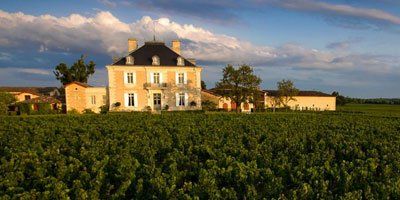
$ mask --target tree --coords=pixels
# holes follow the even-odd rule
[[[294,85],[294,83],[290,80],[286,80],[284,79],[278,82],[277,81],[278,95],[278,99],[279,103],[283,105],[286,109],[288,107],[288,103],[293,100],[297,100],[293,97],[298,95],[299,91]]]
[[[253,74],[253,68],[247,65],[243,65],[236,69],[231,65],[227,65],[223,70],[223,77],[216,85],[216,89],[219,94],[223,97],[228,98],[236,104],[236,112],[239,112],[242,103],[248,101],[252,101],[255,96],[259,90],[259,86],[262,80],[260,78]]]
[[[7,115],[8,110],[8,106],[16,101],[15,97],[11,94],[9,93],[0,91],[0,115]]]
[[[207,86],[206,85],[204,81],[201,81],[201,87],[202,91],[204,88],[205,90]]]
[[[331,95],[336,97],[336,105],[340,106],[344,106],[347,102],[346,101],[346,97],[343,96],[338,93],[340,92],[335,91],[332,93],[333,94]]]
[[[84,83],[87,83],[88,79],[88,77],[95,73],[95,66],[96,64],[92,61],[89,62],[89,64],[86,64],[84,60],[85,60],[86,56],[82,55],[71,67],[68,67],[65,63],[61,63],[55,67],[55,71],[52,72],[55,74],[57,80],[61,80],[60,81],[63,85],[76,81]]]

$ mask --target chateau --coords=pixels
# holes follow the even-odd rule
[[[113,64],[107,66],[109,87],[92,87],[86,84],[75,82],[65,85],[67,111],[75,110],[79,112],[89,109],[95,112],[99,112],[102,105],[109,105],[110,111],[130,111],[169,110],[173,111],[180,110],[196,110],[201,109],[201,67],[197,66],[194,59],[186,59],[180,53],[180,41],[176,40],[172,41],[171,47],[167,47],[165,43],[156,41],[147,42],[138,49],[137,39],[128,39],[128,54],[114,62]]]
[[[107,66],[109,87],[93,87],[85,83],[73,82],[65,85],[66,103],[66,111],[72,111],[74,110],[80,113],[88,109],[97,113],[100,112],[102,106],[106,106],[111,111],[152,111],[167,110],[171,111],[196,110],[202,109],[202,100],[214,102],[217,109],[227,110],[228,111],[236,109],[236,104],[228,99],[219,95],[217,91],[201,89],[201,75],[202,67],[197,66],[194,59],[188,59],[183,57],[180,52],[181,43],[177,40],[172,41],[171,47],[166,46],[165,43],[156,41],[147,42],[138,49],[137,39],[128,39],[128,55],[115,60],[113,64]],[[313,91],[300,91],[298,95],[287,105],[294,110],[311,110],[315,111],[336,110],[336,97],[321,92]],[[277,95],[277,91],[269,90],[260,90],[259,94],[256,102],[244,102],[239,109],[243,112],[251,112],[255,109],[278,108],[283,105],[275,105],[275,99]]]

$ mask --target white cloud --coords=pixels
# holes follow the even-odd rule
[[[293,9],[310,11],[321,12],[329,12],[333,14],[355,17],[385,21],[395,24],[400,24],[400,17],[394,15],[384,11],[376,9],[364,8],[359,8],[348,5],[342,4],[332,4],[310,0],[284,0],[279,2],[279,4],[286,8]]]
[[[32,74],[43,75],[50,75],[50,72],[52,71],[47,70],[32,68],[16,68],[15,71],[19,72]]]
[[[11,54],[4,52],[0,52],[0,60],[11,60]]]
[[[398,70],[398,59],[390,57],[365,55],[352,55],[344,52],[328,51],[307,48],[294,44],[286,44],[278,47],[262,46],[253,44],[228,35],[217,34],[205,29],[189,24],[179,24],[167,18],[162,18],[155,20],[146,16],[132,23],[126,23],[121,21],[109,12],[101,11],[91,18],[77,14],[72,14],[67,17],[56,17],[49,15],[34,16],[21,13],[9,13],[0,10],[0,39],[15,42],[14,48],[18,48],[31,44],[37,48],[39,45],[39,51],[57,51],[83,53],[101,53],[110,55],[123,54],[127,49],[127,38],[134,37],[143,42],[152,38],[154,25],[155,25],[157,38],[167,41],[178,38],[183,41],[183,54],[187,57],[192,57],[207,63],[219,63],[223,65],[228,63],[237,64],[247,63],[256,66],[279,67],[288,67],[304,69],[339,70],[356,70],[370,72],[389,73],[393,70]],[[0,43],[0,47],[8,45]]]
[[[117,6],[117,3],[110,0],[99,0],[99,2],[109,7],[112,7],[113,8]]]

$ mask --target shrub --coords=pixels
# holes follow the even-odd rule
[[[163,110],[166,111],[170,110],[169,109],[169,105],[165,105]]]
[[[93,110],[89,109],[84,109],[83,112],[83,114],[95,114],[95,112]]]
[[[209,100],[204,100],[206,101],[202,101],[202,109],[208,111],[212,111],[217,109],[217,104]]]
[[[109,111],[109,106],[108,105],[104,105],[100,107],[100,114],[107,114]]]

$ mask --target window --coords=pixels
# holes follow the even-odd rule
[[[184,82],[184,73],[178,73],[178,84],[184,84],[185,80]]]
[[[155,55],[155,56],[152,57],[152,65],[160,65],[160,61],[159,57]]]
[[[105,95],[102,96],[103,105],[106,105],[107,103],[107,96]]]
[[[180,66],[184,66],[184,59],[182,57],[178,57],[177,60],[177,65]]]
[[[126,59],[126,64],[133,65],[134,63],[134,58],[131,56],[127,56]]]
[[[185,93],[179,93],[179,104],[177,105],[181,106],[185,106]]]
[[[160,82],[160,73],[153,73],[153,83],[159,84]]]
[[[26,95],[24,96],[25,100],[27,100],[31,99],[31,96],[30,95]]]
[[[134,95],[135,97],[134,93],[129,93],[128,96],[128,104],[127,105],[131,107],[134,106],[135,106],[135,99]]]
[[[134,73],[130,72],[128,73],[126,73],[126,83],[130,84],[134,84]]]
[[[96,103],[96,96],[94,95],[91,96],[91,101],[92,105],[95,105]]]
[[[153,96],[154,106],[160,106],[161,104],[161,93],[154,93]]]

